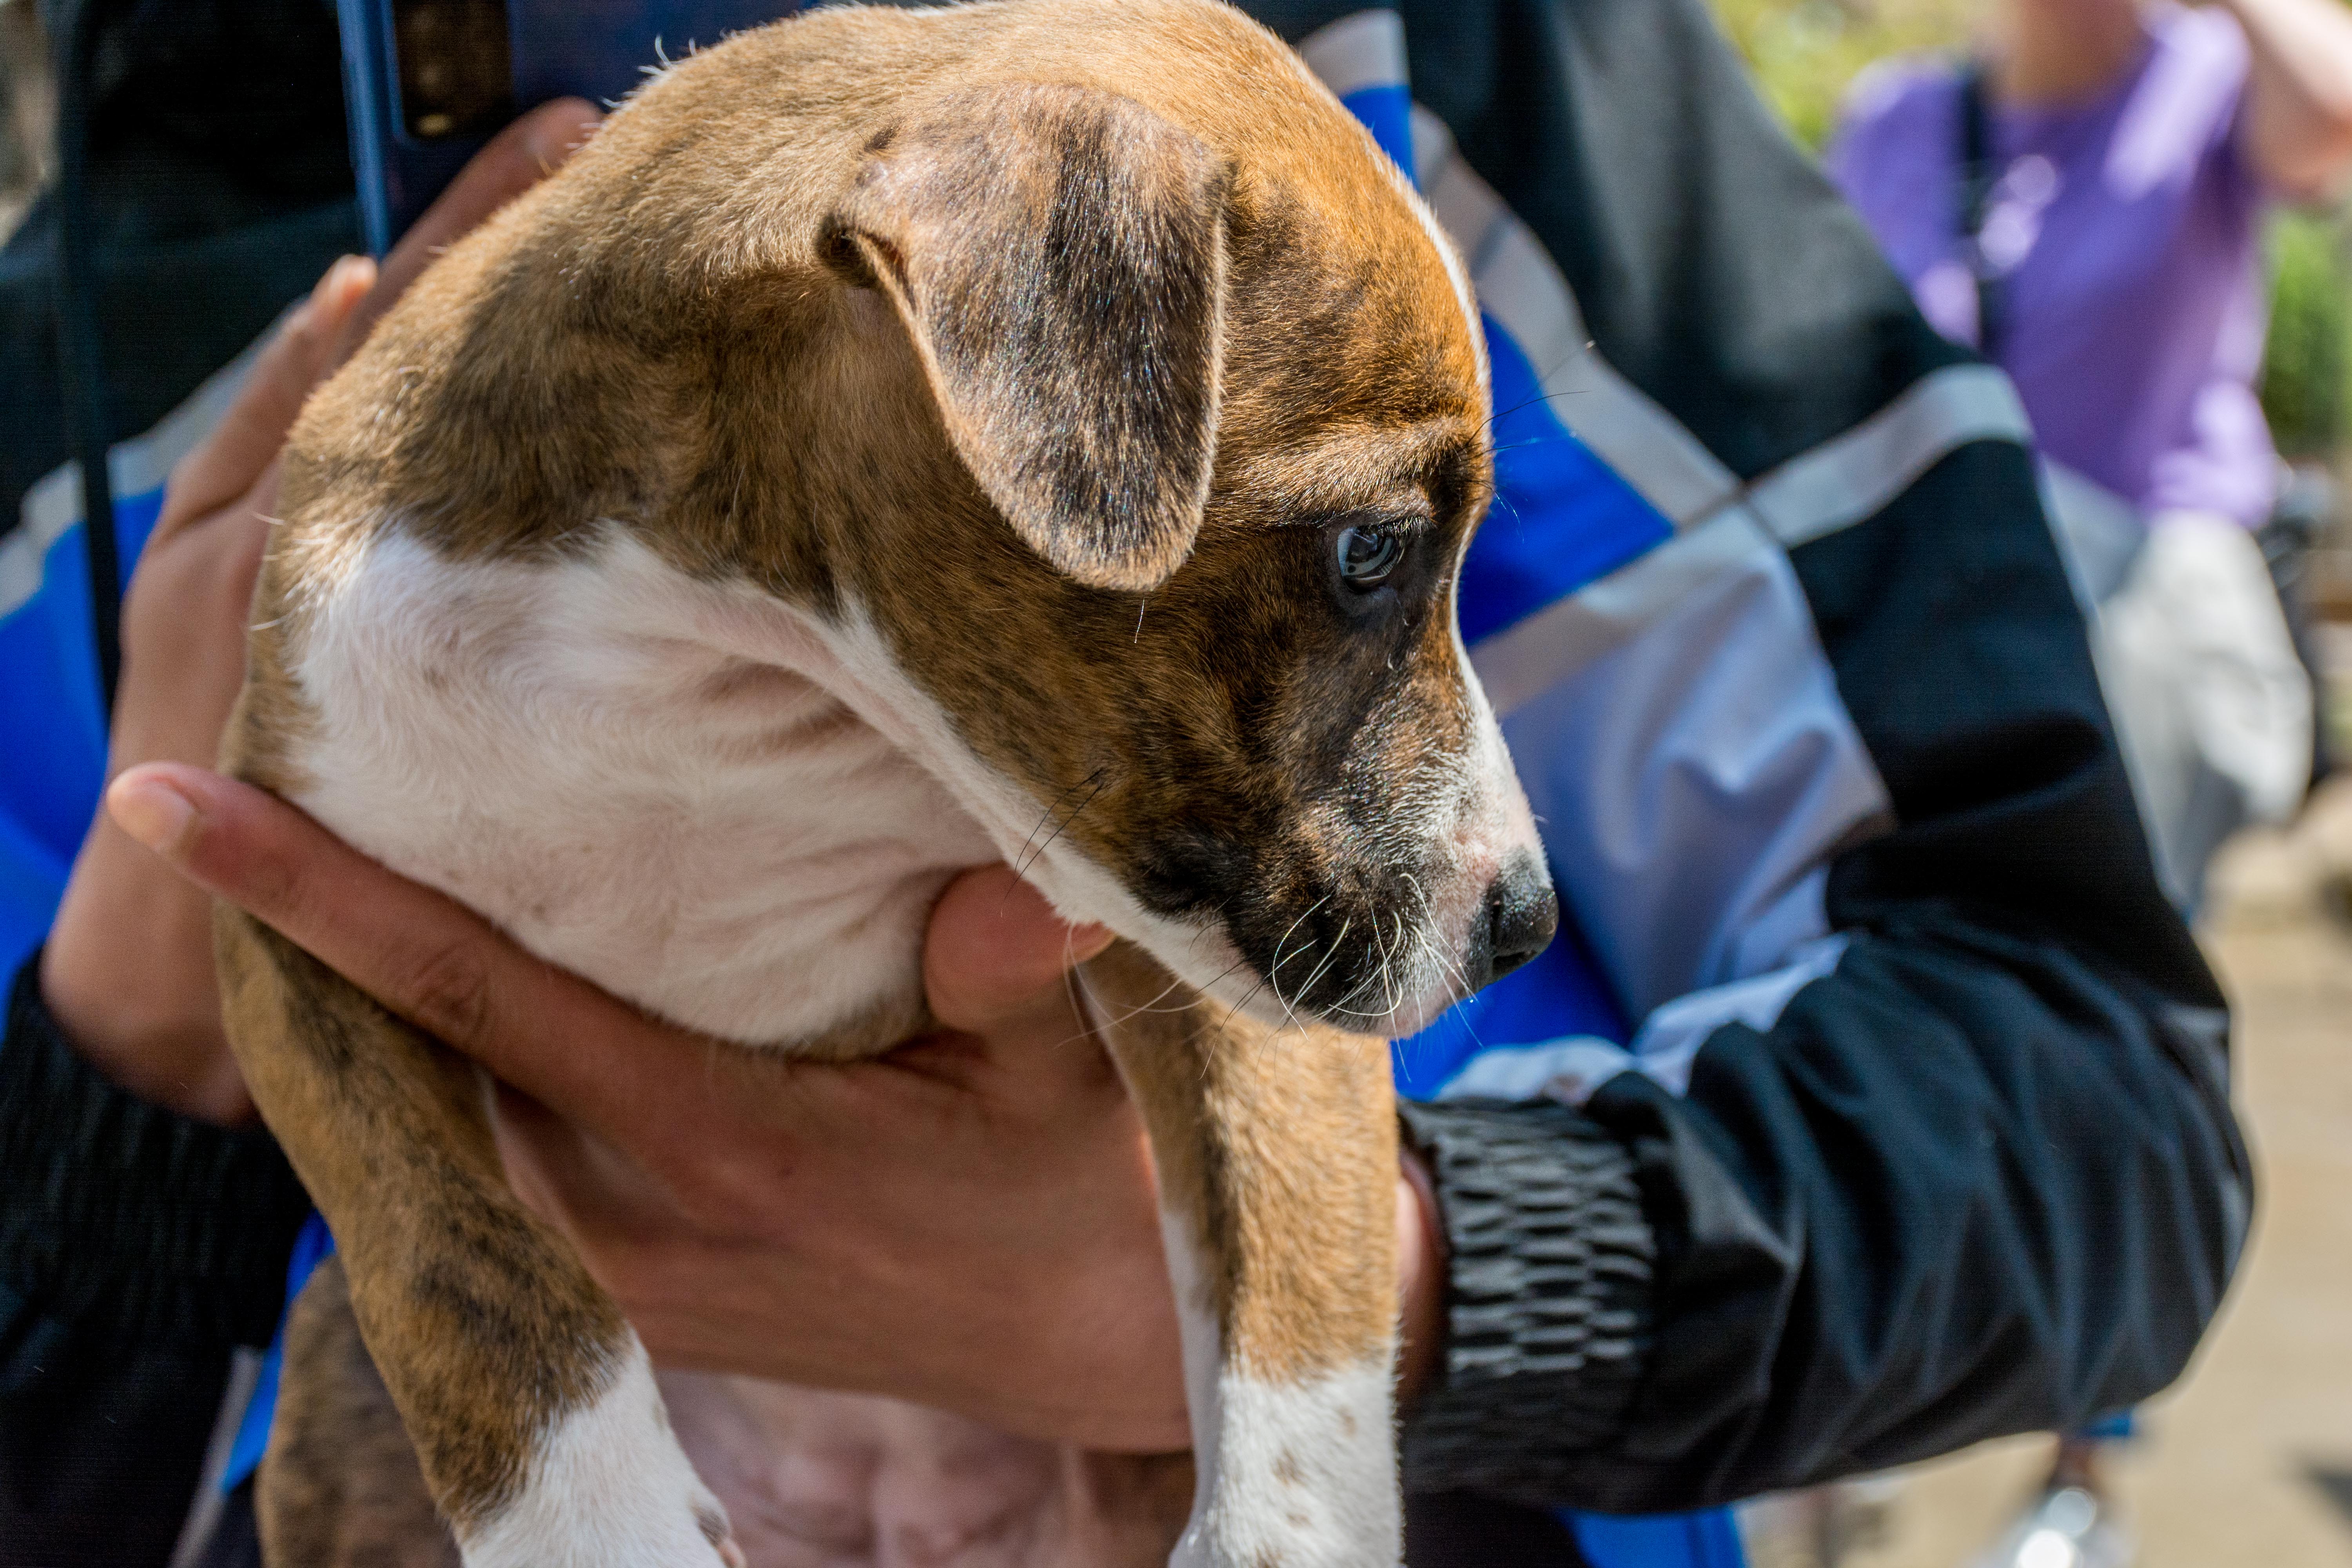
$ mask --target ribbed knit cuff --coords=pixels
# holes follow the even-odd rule
[[[290,1246],[310,1207],[308,1197],[269,1133],[259,1126],[232,1130],[178,1116],[116,1087],[72,1049],[40,996],[37,952],[16,975],[0,1053],[0,1279],[45,1315],[137,1341],[267,1344],[280,1315]]]
[[[1406,1486],[1414,1493],[1461,1490],[1541,1505],[1570,1494],[1578,1455],[1616,1434],[1634,1394],[1647,1351],[1654,1241],[1640,1207],[1631,1153],[1581,1112],[1556,1102],[1462,1101],[1401,1105],[1406,1136],[1430,1162],[1450,1248],[1448,1331],[1442,1379],[1406,1416],[1402,1457]]]

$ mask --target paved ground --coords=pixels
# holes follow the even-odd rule
[[[2238,1094],[2262,1172],[2262,1206],[2249,1257],[2222,1319],[2187,1380],[2145,1412],[2147,1435],[2117,1471],[2145,1568],[2352,1568],[2352,909],[2328,907],[2352,886],[2352,783],[2325,795],[2301,833],[2242,840],[2217,868],[2215,914],[2203,936],[2239,1011]],[[1886,1506],[1885,1540],[1845,1555],[1840,1568],[1964,1568],[2011,1508],[2039,1481],[2045,1445],[2032,1439],[1991,1445],[1905,1475]],[[2347,879],[2330,890],[2328,867]]]

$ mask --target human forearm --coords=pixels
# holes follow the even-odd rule
[[[185,889],[142,885],[137,878],[108,876],[111,860],[147,853],[101,821],[77,863],[77,876],[41,962],[40,988],[50,1013],[84,1060],[127,1091],[177,1113],[216,1124],[234,1125],[251,1120],[251,1104],[222,1031],[210,958],[210,901]]]
[[[2239,20],[2247,37],[2251,58],[2242,129],[2247,153],[2265,182],[2294,200],[2319,200],[2339,190],[2352,163],[2352,13],[2338,0],[2219,0]]]
[[[1401,1143],[1401,1169],[1397,1197],[1400,1321],[1397,1380],[1399,1410],[1410,1413],[1438,1375],[1446,1338],[1446,1274],[1449,1248],[1428,1158],[1412,1145],[1409,1131]]]

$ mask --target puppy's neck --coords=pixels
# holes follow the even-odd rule
[[[559,558],[455,559],[393,522],[376,529],[301,617],[291,668],[318,718],[291,757],[299,803],[368,853],[483,912],[536,953],[669,1019],[739,1043],[848,1055],[890,1044],[921,1026],[919,945],[930,904],[954,870],[996,858],[989,837],[898,742],[866,721],[830,631],[810,616],[748,585],[688,578],[627,530],[606,528]]]

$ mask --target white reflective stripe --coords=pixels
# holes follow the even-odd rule
[[[1486,261],[1485,248],[1499,220],[1510,216],[1498,195],[1458,157],[1449,128],[1435,113],[1415,103],[1410,117],[1416,181],[1441,222],[1475,271]],[[1565,318],[1579,332],[1572,341],[1580,342],[1580,329],[1571,305]]]
[[[1864,422],[1746,486],[1689,431],[1597,353],[1565,278],[1532,231],[1460,155],[1443,119],[1416,103],[1411,114],[1416,180],[1431,208],[1468,263],[1478,303],[1517,343],[1561,423],[1679,530],[1690,529],[1739,501],[1785,546],[1817,539],[1876,513],[1945,454],[1984,438],[2029,442],[2032,429],[2013,386],[1995,366],[1964,363],[1932,373]],[[1328,25],[1301,47],[1310,63],[1337,93],[1403,79],[1402,26],[1392,12],[1372,10]]]
[[[1583,323],[1559,280],[1556,267],[1528,226],[1506,211],[1486,229],[1471,265],[1482,305],[1509,333],[1549,393],[1559,373],[1587,360],[1599,363]],[[1572,395],[1554,402],[1553,410],[1565,425],[1582,415],[1583,395]],[[1448,165],[1449,185],[1484,187],[1458,159]]]
[[[46,552],[78,518],[78,510],[60,521],[33,518],[28,506],[25,520],[14,532],[0,542],[0,619],[12,614],[33,597],[41,584]]]
[[[1838,933],[1813,940],[1797,948],[1781,967],[1679,997],[1653,1011],[1627,1048],[1593,1037],[1570,1037],[1533,1045],[1496,1047],[1475,1057],[1431,1098],[1443,1101],[1475,1098],[1521,1101],[1545,1098],[1580,1107],[1604,1084],[1624,1071],[1639,1071],[1677,1096],[1686,1093],[1696,1054],[1717,1030],[1736,1021],[1759,1032],[1769,1031],[1801,987],[1833,972],[1850,943],[1848,935]]]
[[[1749,572],[1762,554],[1777,552],[1777,546],[1744,510],[1732,509],[1655,548],[1625,566],[1475,645],[1470,650],[1473,665],[1495,710],[1504,717],[1591,666],[1718,578]]]
[[[1420,184],[1437,216],[1467,258],[1480,305],[1507,331],[1528,359],[1561,423],[1679,529],[1702,521],[1737,493],[1738,479],[1684,426],[1615,370],[1594,350],[1566,279],[1534,234],[1457,153],[1449,130],[1437,116],[1416,105],[1412,119],[1414,154]]]
[[[162,487],[175,464],[217,423],[236,396],[259,349],[277,331],[275,324],[235,360],[205,380],[189,397],[148,431],[110,448],[109,473],[112,493],[119,498],[141,495]],[[71,460],[37,480],[23,497],[19,527],[0,543],[0,618],[15,613],[39,590],[47,552],[81,519],[80,466]]]
[[[1590,348],[1563,369],[1544,376],[1542,385],[1571,432],[1639,492],[1678,530],[1687,528],[1711,515],[1736,489],[1736,476],[1683,426]]]
[[[1819,938],[1795,951],[1782,967],[1725,984],[1690,993],[1655,1009],[1644,1022],[1633,1040],[1629,1058],[1632,1066],[1678,1096],[1686,1092],[1697,1050],[1720,1028],[1736,1021],[1759,1032],[1769,1031],[1801,988],[1833,972],[1851,942],[1844,932]]]
[[[1836,850],[1889,813],[1886,791],[1843,701],[1787,553],[1742,511],[1735,510],[1662,545],[1637,562],[1473,649],[1473,659],[1504,716],[1505,735],[1545,837],[1562,894],[1616,994],[1637,1016],[1686,994],[1779,968],[1808,942],[1828,934],[1821,869]]]
[[[1342,98],[1369,88],[1406,86],[1408,82],[1403,26],[1400,14],[1387,8],[1358,12],[1320,27],[1297,46],[1297,53],[1336,97]]]
[[[189,1509],[167,1568],[194,1568],[202,1562],[223,1515],[223,1481],[235,1441],[258,1382],[263,1358],[261,1352],[240,1346],[232,1351],[230,1367]]]
[[[1744,503],[1784,545],[1793,547],[1863,521],[1881,510],[1939,458],[1965,444],[1988,439],[2028,443],[2031,425],[2009,377],[1993,366],[1972,363],[1949,366],[1924,377],[1885,407],[1842,435],[1789,461],[1751,484]]]
[[[1479,301],[1525,353],[1562,423],[1680,530],[1693,527],[1740,500],[1785,546],[1815,539],[1874,515],[1945,454],[1975,439],[2030,440],[2030,425],[2011,384],[1998,368],[1979,364],[1954,365],[1929,374],[1870,418],[1760,478],[1742,496],[1737,477],[1672,416],[1627,381],[1595,351],[1566,279],[1531,230],[1458,154],[1449,130],[1434,113],[1414,106],[1414,153],[1420,184],[1436,215],[1467,258]]]
[[[1580,1106],[1602,1083],[1636,1065],[1633,1056],[1624,1048],[1594,1037],[1571,1037],[1534,1045],[1494,1047],[1474,1058],[1432,1098],[1442,1101],[1474,1098],[1518,1100],[1549,1098]]]

